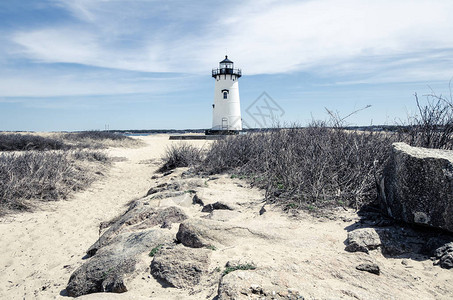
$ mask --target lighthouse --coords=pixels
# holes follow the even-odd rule
[[[242,124],[240,108],[240,102],[238,80],[241,76],[241,69],[234,69],[234,63],[225,56],[225,59],[219,62],[219,68],[212,69],[212,76],[215,80],[214,96],[213,113],[212,129],[207,131],[208,134],[236,134],[242,130]]]

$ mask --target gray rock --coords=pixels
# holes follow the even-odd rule
[[[380,201],[383,211],[391,217],[409,223],[420,224],[443,229],[453,232],[453,151],[411,147],[404,143],[394,143],[390,160],[384,171],[383,177],[380,186]]]
[[[380,275],[380,269],[378,265],[370,263],[365,263],[357,266],[356,269],[361,271],[365,271],[373,274]]]
[[[453,242],[450,242],[436,249],[434,253],[435,258],[439,261],[435,264],[439,264],[442,268],[449,269],[453,268]]]
[[[368,253],[368,251],[378,248],[381,244],[381,240],[378,234],[374,228],[363,228],[361,229],[357,229],[348,233],[347,245],[345,250],[351,252],[363,252]]]
[[[263,205],[260,210],[259,213],[259,215],[262,215],[266,212],[265,205]]]
[[[257,232],[245,227],[236,226],[222,222],[212,220],[191,218],[182,222],[177,233],[177,240],[187,247],[198,248],[225,245],[229,245],[237,241],[238,237],[246,237],[252,235],[258,236],[264,239],[270,238],[265,233]]]
[[[160,184],[155,187],[149,189],[146,195],[147,196],[164,191],[166,190],[167,183],[162,183],[164,184]]]
[[[204,206],[204,204],[202,200],[196,195],[194,195],[192,199],[192,204],[195,204],[193,205],[197,204],[203,206]]]
[[[197,285],[201,282],[203,275],[207,274],[210,261],[210,256],[212,251],[205,249],[199,249],[189,248],[182,245],[175,245],[177,246],[165,247],[157,252],[151,264],[151,274],[165,285],[178,288],[184,288],[193,287]]]
[[[215,240],[210,232],[212,227],[207,225],[206,221],[198,219],[188,219],[180,224],[180,226],[176,236],[177,240],[187,247],[198,248],[206,247],[211,246],[213,241]]]
[[[217,296],[219,300],[233,299],[237,300],[248,299],[286,299],[290,300],[297,299],[303,300],[304,298],[297,290],[284,288],[275,284],[268,278],[254,271],[235,271],[223,276],[219,284],[218,292]]]
[[[211,212],[214,210],[233,210],[232,207],[227,204],[220,202],[214,202],[216,203],[206,205],[202,208],[202,212]]]
[[[141,201],[135,201],[129,208],[127,212],[111,225],[111,227],[86,251],[89,256],[94,256],[99,249],[107,245],[117,236],[121,233],[134,230],[144,230],[159,225],[167,228],[171,227],[171,223],[178,223],[188,218],[187,215],[179,208],[174,206],[163,209],[155,209]]]
[[[173,239],[172,234],[165,230],[155,229],[133,233],[124,233],[119,235],[111,241],[109,245],[99,249],[98,253],[73,272],[70,278],[66,289],[69,296],[76,297],[87,294],[98,292],[109,292],[120,293],[128,290],[124,282],[124,277],[134,271],[137,260],[137,256],[142,253],[146,252],[160,244],[170,243]]]
[[[133,259],[114,257],[102,256],[92,260],[84,264],[73,273],[70,278],[66,289],[69,296],[76,297],[92,293],[101,292],[108,292],[121,293],[127,291],[124,281],[123,274],[130,273],[135,270],[136,261]]]

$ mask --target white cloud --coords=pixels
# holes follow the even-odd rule
[[[371,77],[379,77],[375,70],[396,70],[392,80],[405,80],[415,73],[424,74],[441,79],[452,69],[451,59],[444,64],[437,63],[444,57],[435,57],[439,49],[453,49],[453,24],[448,15],[453,9],[453,2],[446,0],[425,0],[373,1],[351,0],[347,1],[327,0],[305,1],[233,1],[226,4],[216,5],[209,2],[200,4],[178,1],[173,5],[166,1],[100,1],[78,0],[69,1],[57,0],[58,4],[69,10],[79,22],[68,23],[64,26],[16,32],[13,40],[23,48],[27,57],[46,62],[66,62],[121,69],[154,72],[172,72],[205,73],[219,61],[226,49],[238,66],[243,68],[246,74],[283,73],[299,71],[314,73],[323,76],[361,75]],[[384,80],[388,74],[383,74],[380,80]],[[435,69],[429,70],[430,62]],[[427,53],[425,58],[419,53]]]
[[[151,77],[144,74],[133,72],[109,70],[93,70],[87,71],[66,69],[64,68],[51,70],[35,69],[30,69],[26,68],[21,70],[0,70],[0,81],[2,84],[0,88],[0,97],[55,97],[92,95],[145,94],[162,95],[177,91],[181,92],[193,88],[193,82],[197,80],[196,76]]]
[[[335,65],[370,56],[374,57],[405,54],[407,55],[424,50],[443,48],[453,48],[453,37],[450,33],[453,29],[453,24],[449,19],[448,14],[453,8],[453,3],[448,1],[347,1],[323,0],[325,1],[312,1],[277,4],[270,9],[251,13],[246,12],[238,17],[241,21],[232,34],[228,44],[235,45],[238,58],[251,73],[271,73],[301,70],[313,70],[319,65]]]

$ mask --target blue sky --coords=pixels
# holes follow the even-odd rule
[[[239,81],[243,118],[251,126],[257,126],[245,111],[265,91],[285,112],[277,121],[306,124],[312,119],[326,119],[325,107],[344,115],[367,105],[371,107],[348,118],[349,125],[390,124],[402,122],[415,112],[414,94],[449,94],[449,82],[453,75],[453,23],[450,16],[453,9],[453,0],[369,0],[254,1],[246,0],[217,1],[105,0],[0,0],[0,130],[18,130],[47,131],[104,129],[107,123],[111,129],[210,128],[214,86],[211,71],[226,54],[244,74]]]

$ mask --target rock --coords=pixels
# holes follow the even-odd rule
[[[435,258],[439,260],[436,264],[439,264],[442,268],[449,269],[453,268],[453,242],[450,242],[438,248],[434,251],[434,254]]]
[[[233,210],[230,206],[224,203],[220,202],[214,202],[216,203],[206,205],[202,208],[202,212],[211,212],[214,210]]]
[[[204,204],[202,200],[196,195],[194,195],[192,199],[192,203],[195,205],[197,204],[203,206],[204,206]]]
[[[98,251],[98,253],[73,272],[70,278],[66,289],[69,296],[76,297],[87,294],[99,292],[108,292],[121,293],[128,290],[124,282],[124,277],[134,271],[138,255],[149,250],[158,245],[168,243],[172,241],[173,237],[169,232],[157,229],[152,229],[147,231],[135,233],[123,233],[114,238],[109,245],[104,247]]]
[[[198,248],[206,247],[211,246],[212,241],[215,241],[213,234],[211,232],[212,227],[210,226],[204,221],[192,219],[189,219],[181,223],[178,231],[176,236],[177,240],[187,247]]]
[[[357,266],[356,269],[361,271],[365,271],[373,274],[380,275],[380,269],[378,265],[369,263],[365,263]]]
[[[262,215],[266,212],[265,205],[263,205],[260,210],[259,213],[259,215]]]
[[[164,172],[162,176],[167,176],[173,173],[173,171],[172,170]]]
[[[222,277],[219,285],[217,299],[221,300],[232,299],[239,300],[244,299],[298,299],[303,300],[304,298],[296,289],[286,289],[273,283],[270,279],[254,271],[234,271]]]
[[[453,151],[411,147],[404,143],[394,143],[390,160],[384,171],[380,187],[380,202],[383,211],[391,217],[408,223],[419,224],[443,229],[453,232]]]
[[[125,231],[137,230],[141,230],[153,227],[157,225],[171,227],[171,223],[179,223],[188,218],[187,216],[180,208],[172,206],[164,209],[155,209],[145,204],[141,201],[135,201],[129,208],[127,212],[111,225],[111,227],[88,249],[87,254],[90,256],[94,256],[99,249],[109,244],[113,238],[114,238],[119,234]]]
[[[251,230],[251,229],[244,227],[227,224],[226,223],[212,220],[191,218],[186,220],[181,223],[178,231],[176,237],[179,242],[188,247],[196,248],[209,247],[221,245],[230,245],[237,241],[238,238],[243,237],[247,237],[251,235],[255,235],[265,239],[269,238],[266,234]]]
[[[126,287],[123,280],[123,274],[132,272],[135,268],[135,260],[123,258],[96,257],[96,259],[86,263],[72,274],[66,288],[68,296],[75,297],[92,293],[101,292],[112,292],[119,293],[127,291]]]
[[[151,274],[157,279],[163,281],[164,285],[167,285],[178,288],[184,288],[193,287],[197,285],[201,282],[203,275],[207,274],[210,261],[210,256],[212,251],[205,249],[195,249],[186,247],[182,245],[177,245],[175,246],[162,248],[159,252],[157,252],[151,264]]]
[[[416,253],[420,252],[421,246],[424,242],[424,237],[419,235],[418,233],[408,228],[393,226],[387,227],[357,229],[348,233],[347,245],[345,250],[351,252],[356,252],[358,251],[368,253],[369,250],[373,250],[379,248],[381,249],[382,254],[392,257],[407,253]]]
[[[351,252],[363,252],[368,253],[368,251],[378,248],[381,244],[381,240],[378,234],[375,229],[371,228],[363,228],[361,229],[357,229],[348,233],[347,244],[345,250]]]
[[[167,183],[162,183],[164,184],[160,184],[155,187],[152,188],[148,190],[147,194],[145,195],[147,196],[161,192],[165,190],[166,190]]]

